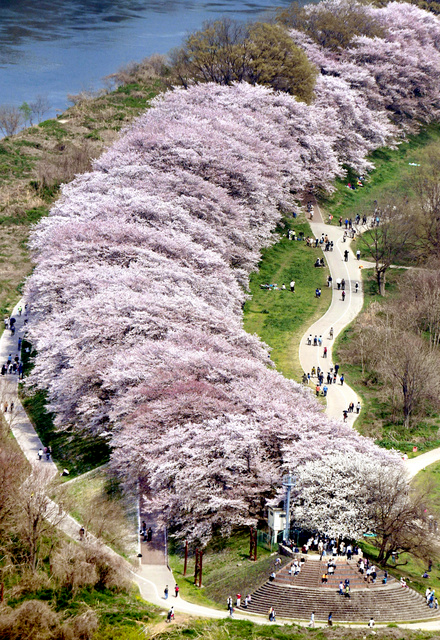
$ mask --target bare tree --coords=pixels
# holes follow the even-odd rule
[[[411,326],[416,332],[429,338],[430,347],[435,350],[440,344],[440,273],[438,269],[421,269],[411,270],[406,273],[404,278],[399,283],[399,288],[401,295],[399,299],[399,316],[405,315],[405,324],[407,327]],[[405,304],[405,313],[402,314],[402,304]]]
[[[410,552],[414,556],[424,559],[431,557],[436,554],[437,544],[433,537],[427,516],[428,496],[428,491],[410,488],[399,464],[394,467],[385,467],[378,465],[375,473],[366,478],[369,500],[367,507],[370,516],[372,529],[376,536],[373,540],[373,544],[379,549],[378,562],[382,565],[386,565],[394,553]]]
[[[16,134],[23,122],[23,116],[20,108],[12,105],[0,105],[0,129],[5,136],[10,136]]]
[[[385,294],[385,277],[388,270],[404,253],[414,235],[414,226],[409,216],[406,204],[402,203],[394,204],[390,203],[383,206],[375,208],[373,219],[374,225],[372,229],[362,234],[357,242],[364,256],[371,257],[375,264],[376,279],[380,296]]]
[[[53,479],[53,467],[45,466],[39,467],[35,466],[31,474],[21,486],[15,496],[16,510],[16,525],[17,531],[26,548],[26,562],[34,572],[38,566],[44,537],[56,527],[59,522],[63,519],[64,515],[58,504],[52,501],[46,494]]]
[[[37,121],[38,122],[42,121],[45,114],[49,112],[51,108],[51,105],[49,101],[47,96],[39,94],[29,105],[32,115],[34,115]]]
[[[425,160],[422,165],[418,170],[412,182],[412,186],[416,196],[415,200],[416,228],[418,243],[415,248],[417,256],[424,262],[427,258],[434,257],[440,260],[440,153],[438,149],[434,149],[429,151]]]

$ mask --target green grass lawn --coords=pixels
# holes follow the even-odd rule
[[[437,560],[433,564],[429,579],[421,578],[428,567],[427,563],[421,560],[415,558],[409,553],[399,554],[396,567],[391,560],[387,568],[388,572],[397,578],[404,577],[410,587],[425,596],[425,591],[428,586],[435,589],[436,593],[440,593],[440,564]],[[378,551],[374,546],[369,543],[362,541],[360,545],[365,555],[372,559],[376,559],[378,555]]]
[[[137,499],[135,495],[124,493],[116,480],[109,473],[107,469],[101,467],[62,486],[61,491],[64,508],[93,534],[98,536],[118,553],[126,557],[134,557],[137,552],[137,533],[138,529],[137,508]]]
[[[421,640],[438,639],[438,632],[397,628],[396,624],[390,624],[385,627],[377,627],[372,633],[367,630],[365,623],[362,627],[336,625],[331,628],[322,628],[308,629],[295,624],[284,624],[279,626],[275,624],[270,624],[257,625],[247,621],[231,620],[227,619],[218,621],[206,620],[181,621],[181,615],[177,614],[175,623],[154,634],[155,640],[180,640],[184,638],[191,638],[203,640],[325,640],[365,640],[366,637],[371,638],[395,640]]]
[[[274,563],[277,556],[264,548],[258,546],[257,561],[253,562],[249,560],[249,531],[244,531],[222,541],[222,548],[216,548],[212,545],[206,549],[203,558],[203,588],[194,587],[194,556],[188,559],[187,575],[183,577],[184,557],[182,548],[171,550],[169,557],[169,563],[180,589],[182,597],[193,602],[226,610],[226,604],[228,596],[235,598],[237,593],[241,593],[243,597],[263,584],[274,569]],[[283,562],[287,562],[287,558],[282,558]]]
[[[428,466],[417,474],[413,480],[413,484],[419,487],[423,490],[427,490],[429,501],[435,511],[440,515],[440,462],[437,462]]]
[[[70,428],[60,431],[55,429],[52,415],[46,410],[46,394],[41,390],[32,395],[21,395],[21,400],[25,409],[41,440],[45,446],[51,446],[54,461],[60,469],[66,468],[72,477],[82,474],[108,462],[110,455],[110,450],[104,438],[90,436],[87,432],[81,433]]]
[[[303,241],[290,241],[286,236],[287,227],[279,242],[263,252],[258,272],[252,274],[250,280],[250,290],[253,298],[246,303],[244,309],[244,328],[249,333],[255,333],[272,348],[271,357],[278,369],[285,377],[300,380],[303,372],[300,366],[298,352],[300,340],[307,328],[326,311],[331,301],[331,291],[326,285],[328,269],[314,268],[314,263],[317,257],[326,256],[320,249],[309,248]],[[305,237],[312,235],[308,223],[290,219],[287,223],[298,234],[303,231]],[[276,284],[280,287],[285,284],[286,290],[264,290],[259,287],[263,283]],[[290,280],[295,280],[295,292],[291,293],[289,287]],[[315,296],[316,287],[321,287],[322,295],[318,300]]]
[[[333,215],[333,224],[338,224],[339,218],[354,217],[358,212],[371,211],[372,204],[376,200],[380,202],[393,194],[404,196],[411,195],[410,188],[411,177],[417,169],[408,163],[422,163],[424,155],[432,145],[438,146],[440,139],[440,124],[433,124],[423,128],[418,135],[411,135],[395,149],[382,148],[372,153],[369,158],[374,164],[376,168],[368,177],[364,186],[355,190],[350,189],[346,186],[349,181],[353,182],[353,176],[349,176],[344,180],[339,180],[335,182],[336,189],[333,195],[322,203],[327,212]]]

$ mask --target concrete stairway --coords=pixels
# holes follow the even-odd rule
[[[334,622],[351,621],[368,622],[371,616],[378,622],[421,620],[440,616],[440,611],[429,608],[421,595],[408,588],[402,588],[398,582],[372,589],[368,588],[353,590],[349,598],[340,595],[335,590],[321,587],[313,588],[287,585],[274,581],[266,583],[252,594],[252,601],[246,610],[251,613],[267,614],[269,607],[273,606],[279,617],[299,619],[309,619],[313,610],[317,620],[326,620],[329,613],[332,612]]]
[[[345,557],[339,557],[335,559],[336,566],[335,573],[329,576],[326,584],[322,584],[322,576],[327,570],[327,566],[328,558],[324,562],[304,556],[306,561],[302,566],[301,571],[297,576],[289,575],[289,570],[292,565],[292,561],[276,574],[275,584],[280,584],[313,588],[322,587],[337,590],[340,582],[346,579],[350,580],[350,586],[351,590],[357,589],[376,588],[382,586],[383,572],[382,570],[377,569],[377,576],[375,584],[366,582],[366,576],[361,574],[358,569],[355,558],[348,562]],[[393,577],[389,577],[387,583],[388,585],[396,581]]]
[[[273,581],[269,581],[252,594],[252,600],[246,611],[254,613],[267,614],[269,608],[273,606],[280,617],[300,619],[309,619],[313,610],[317,620],[326,620],[329,613],[332,612],[334,621],[354,621],[367,622],[372,615],[377,622],[384,622],[418,620],[440,617],[440,610],[430,609],[421,595],[408,588],[404,588],[393,578],[389,578],[387,585],[382,585],[383,571],[378,570],[376,584],[367,584],[357,567],[356,560],[347,561],[345,557],[335,558],[336,566],[335,574],[330,576],[327,584],[322,584],[321,576],[327,569],[327,557],[324,562],[306,556],[300,572],[296,577],[288,573],[293,561],[280,570]],[[339,595],[338,586],[340,581],[344,582],[346,578],[350,580],[350,598]]]

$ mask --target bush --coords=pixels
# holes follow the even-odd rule
[[[22,640],[25,638],[32,638],[32,640],[54,640],[58,638],[62,638],[57,614],[45,602],[34,600],[30,600],[25,602],[15,610],[10,610],[4,609],[5,613],[0,611],[0,638],[4,638],[10,640]]]

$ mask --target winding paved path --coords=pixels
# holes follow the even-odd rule
[[[309,223],[314,236],[320,238],[322,233],[328,235],[329,239],[334,242],[334,250],[330,252],[323,252],[333,280],[332,300],[327,312],[308,329],[301,340],[299,350],[299,357],[302,368],[306,373],[311,372],[313,366],[321,368],[326,374],[335,363],[332,356],[332,349],[335,337],[362,311],[364,297],[363,294],[361,269],[374,267],[374,263],[364,260],[357,260],[351,248],[352,240],[348,239],[344,242],[343,238],[345,227],[338,227],[324,223],[319,206],[315,204],[313,220]],[[356,403],[362,401],[355,392],[344,382],[343,387],[339,382],[339,376],[336,384],[328,385],[326,413],[331,417],[341,419],[350,402]],[[440,447],[414,458],[406,460],[405,464],[409,477],[413,478],[416,474],[431,464],[440,461]],[[322,347],[307,346],[307,339],[310,334],[323,337]],[[342,302],[341,291],[337,290],[336,278],[344,278],[346,282],[346,299]],[[347,422],[353,425],[357,417],[357,413],[349,413]],[[349,260],[345,263],[344,254],[345,249],[349,249]],[[327,358],[323,358],[323,350],[326,345],[328,350]],[[334,331],[333,340],[328,336],[332,326]],[[359,292],[355,292],[355,282],[359,282]],[[317,254],[311,252],[311,264]],[[340,373],[344,373],[343,364],[340,369]]]
[[[347,283],[345,303],[341,300],[340,292],[334,287],[331,305],[324,316],[312,325],[301,341],[299,352],[301,365],[305,371],[310,371],[313,366],[321,366],[326,372],[332,364],[332,349],[333,341],[329,339],[329,328],[334,327],[334,338],[349,324],[362,308],[363,300],[360,266],[371,266],[370,263],[358,262],[351,251],[348,263],[343,260],[343,251],[350,246],[350,241],[342,242],[344,229],[324,224],[318,207],[314,207],[316,221],[311,224],[313,233],[319,238],[324,231],[335,244],[334,251],[324,253],[334,281],[339,277],[344,277]],[[164,565],[142,565],[132,572],[133,581],[137,584],[144,599],[165,608],[173,605],[176,612],[208,618],[227,618],[228,612],[194,604],[173,596],[175,582],[172,572]],[[43,466],[49,470],[48,476],[53,476],[59,471],[52,461],[38,460],[38,450],[43,446],[18,397],[16,375],[1,376],[0,404],[14,402],[14,410],[5,414],[11,429],[21,449],[33,469]],[[352,401],[356,404],[358,397],[348,385],[329,385],[327,412],[330,416],[341,418],[343,409]],[[23,337],[25,316],[18,316],[18,307],[24,304],[20,301],[15,307],[12,315],[17,319],[15,337],[7,329],[0,338],[0,365],[8,359],[10,353],[13,359],[18,352],[18,338]],[[54,524],[70,537],[78,541],[80,523],[51,502]],[[407,462],[411,477],[427,465],[440,460],[440,448]],[[323,336],[323,346],[328,346],[328,359],[322,358],[323,348],[307,346],[306,341],[310,333]],[[238,612],[233,615],[239,619],[247,619],[259,624],[268,624],[266,616],[247,615]],[[440,629],[439,621],[401,625],[409,628]],[[163,594],[165,585],[169,586],[170,597],[165,601]],[[357,280],[360,285],[359,292],[354,294],[354,284]],[[353,423],[357,414],[349,414],[349,420]],[[116,554],[110,547],[102,545],[109,553]],[[292,623],[290,619],[285,621],[279,620],[277,624]],[[316,626],[327,626],[318,622]],[[95,539],[89,534],[91,541]]]
[[[313,366],[321,368],[326,374],[335,363],[332,356],[332,351],[334,340],[337,336],[358,314],[362,310],[363,302],[362,279],[361,268],[371,264],[357,260],[350,248],[352,241],[348,238],[344,243],[343,238],[345,227],[337,227],[323,223],[319,207],[315,204],[314,211],[314,221],[309,222],[314,236],[320,238],[322,233],[326,234],[334,244],[334,251],[323,252],[333,280],[332,300],[327,312],[308,329],[301,340],[299,350],[299,357],[302,368],[307,373],[311,372]],[[351,401],[356,405],[360,398],[345,382],[342,386],[338,375],[337,383],[328,385],[326,413],[333,418],[342,419],[344,411]],[[321,347],[307,345],[307,339],[310,334],[314,336],[322,336],[323,342]],[[342,300],[341,291],[337,289],[336,282],[337,278],[346,279],[346,294],[345,301]],[[353,423],[356,418],[356,413],[349,413],[347,422]],[[349,252],[349,262],[344,262],[344,252],[347,248]],[[328,350],[327,358],[322,357],[325,345]],[[359,292],[355,292],[355,282],[359,282]],[[331,326],[333,330],[333,340],[329,336]],[[314,259],[315,253],[311,253],[311,264]],[[343,365],[338,372],[344,373]]]

